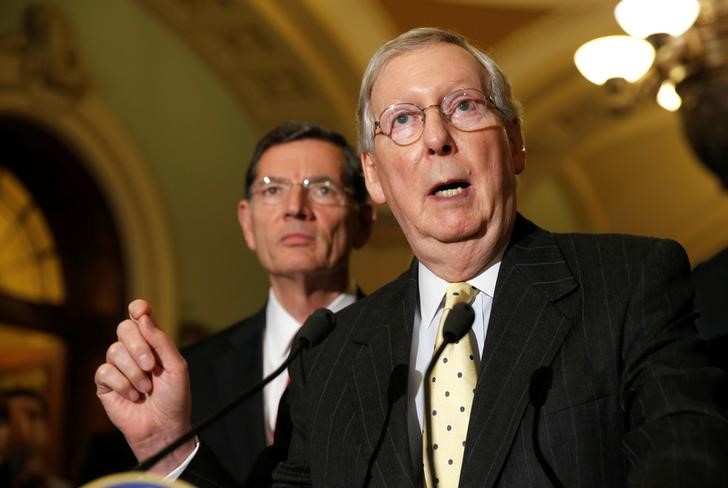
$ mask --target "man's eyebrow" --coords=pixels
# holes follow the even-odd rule
[[[314,175],[310,176],[306,176],[302,179],[313,182],[332,181],[330,182],[342,185],[343,184],[333,177],[326,175]],[[264,175],[264,178],[268,178],[270,181],[277,182],[291,182],[292,180],[288,177],[268,175]],[[262,178],[260,181],[264,181]]]
[[[331,176],[325,175],[316,175],[312,176],[309,176],[304,179],[306,179],[317,182],[320,181],[330,181],[336,183],[337,181],[333,178]]]

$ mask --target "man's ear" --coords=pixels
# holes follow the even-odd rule
[[[512,158],[515,174],[520,174],[525,169],[526,157],[526,150],[520,121],[516,120],[516,121],[509,123],[507,131],[509,141],[511,157]]]
[[[367,189],[373,201],[377,204],[381,204],[386,203],[386,198],[383,191],[378,173],[378,166],[372,154],[367,152],[362,152],[360,156]]]
[[[359,249],[368,241],[371,235],[374,223],[376,220],[376,209],[368,200],[367,201],[358,205],[357,214],[357,226],[352,243],[354,249]]]
[[[244,198],[238,203],[238,219],[244,238],[249,249],[254,252],[256,251],[255,238],[253,229],[250,202]]]

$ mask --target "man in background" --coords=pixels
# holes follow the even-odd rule
[[[247,245],[257,256],[269,279],[268,301],[258,312],[184,350],[189,367],[193,423],[218,409],[243,390],[259,382],[281,364],[287,357],[293,337],[302,323],[314,310],[323,307],[336,311],[354,302],[360,293],[353,284],[349,272],[349,254],[368,240],[374,218],[373,208],[368,202],[360,162],[354,150],[341,134],[310,124],[291,122],[277,127],[264,136],[256,146],[246,176],[245,197],[238,205],[238,219]],[[245,481],[259,452],[273,441],[278,404],[288,382],[287,374],[283,374],[267,385],[263,392],[252,397],[202,433],[200,437],[237,481]],[[149,305],[141,300],[130,304],[131,317],[135,318],[152,313]],[[120,333],[139,337],[139,326],[134,319],[120,323]],[[107,407],[107,397],[114,395],[98,382],[108,364],[100,367],[97,376],[98,393]],[[119,342],[109,348],[111,355],[126,358],[128,354]],[[110,413],[113,422],[124,432],[128,418],[116,418]],[[154,453],[136,450],[140,460]],[[115,382],[117,377],[113,375],[104,380]],[[127,434],[127,438],[134,449],[133,439]],[[113,402],[123,400],[116,394]]]
[[[373,221],[373,210],[369,204],[358,155],[341,134],[313,125],[287,122],[265,135],[256,146],[246,174],[245,197],[238,206],[238,219],[248,247],[253,251],[268,274],[270,288],[266,304],[254,315],[183,351],[189,365],[192,396],[193,422],[198,421],[219,408],[228,400],[275,370],[287,357],[293,337],[302,323],[314,310],[324,307],[337,311],[354,302],[358,293],[350,278],[349,259],[351,251],[364,245],[368,239]],[[201,437],[216,453],[226,468],[240,481],[246,477],[258,453],[267,445],[272,443],[279,401],[288,383],[288,375],[284,373],[267,385],[261,395],[257,395],[202,433]]]

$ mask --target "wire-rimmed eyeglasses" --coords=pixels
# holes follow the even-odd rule
[[[350,189],[325,176],[319,177],[307,178],[300,182],[293,182],[287,178],[271,176],[265,176],[251,186],[252,199],[262,204],[272,206],[280,206],[288,202],[294,186],[301,186],[304,197],[312,204],[324,206],[344,206],[347,202],[347,196],[352,193]]]
[[[390,137],[395,144],[405,146],[413,143],[419,139],[424,129],[426,111],[432,108],[437,108],[440,114],[456,128],[462,131],[474,131],[482,129],[496,122],[496,113],[499,112],[492,99],[477,89],[459,89],[445,96],[439,104],[421,107],[411,103],[396,103],[386,108],[375,122],[375,130],[374,135],[382,134]]]

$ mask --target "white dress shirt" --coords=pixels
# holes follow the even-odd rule
[[[266,307],[266,325],[263,336],[263,377],[267,376],[277,369],[287,358],[291,348],[292,340],[302,324],[297,321],[283,308],[271,287],[268,296],[268,301]],[[263,395],[266,444],[272,444],[279,402],[289,382],[288,372],[284,371],[264,387]],[[334,312],[338,311],[355,302],[356,296],[349,293],[341,293],[326,308]]]
[[[423,264],[419,262],[418,269],[419,307],[415,309],[413,332],[410,356],[410,367],[408,383],[408,429],[413,459],[419,459],[419,452],[416,448],[421,442],[424,399],[423,377],[434,351],[437,332],[444,305],[444,297],[448,283],[433,273]],[[480,364],[489,321],[496,282],[501,262],[501,256],[490,266],[466,282],[479,290],[471,304],[475,313],[475,317],[472,329],[477,345],[476,365]]]

